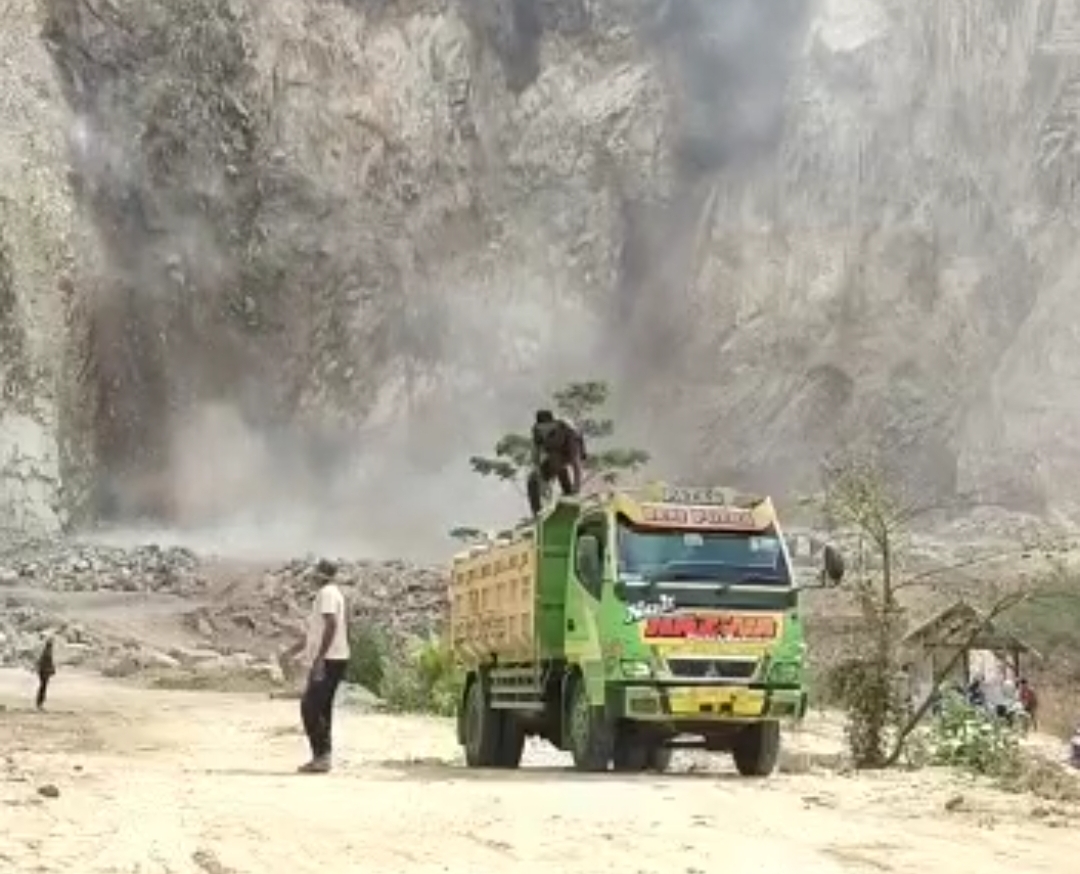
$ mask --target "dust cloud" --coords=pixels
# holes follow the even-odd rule
[[[550,279],[513,262],[500,265],[493,277],[410,288],[408,304],[396,317],[395,330],[408,334],[410,319],[436,317],[437,349],[424,361],[393,350],[383,356],[372,398],[364,410],[332,410],[319,421],[295,409],[293,421],[270,423],[256,412],[266,398],[279,398],[277,361],[237,355],[213,325],[201,325],[202,334],[185,335],[152,310],[165,299],[230,284],[230,263],[196,221],[159,210],[154,221],[167,230],[167,270],[161,274],[161,246],[141,253],[114,241],[110,251],[124,253],[118,270],[139,290],[136,305],[166,343],[192,350],[186,355],[168,354],[146,373],[148,357],[131,351],[132,332],[114,325],[100,359],[117,358],[107,371],[147,394],[129,399],[132,420],[153,416],[153,427],[139,426],[143,445],[139,476],[122,458],[102,473],[101,491],[114,496],[91,536],[113,543],[148,539],[229,555],[269,558],[308,553],[440,559],[455,548],[446,533],[454,525],[500,526],[519,515],[525,500],[508,484],[482,481],[468,469],[467,456],[486,452],[506,430],[527,428],[533,409],[566,380],[599,378],[613,381],[616,415],[626,426],[622,439],[648,445],[673,477],[685,469],[683,444],[642,397],[677,368],[679,337],[697,328],[676,304],[683,287],[693,282],[694,249],[709,218],[708,186],[724,171],[776,144],[793,42],[806,16],[803,0],[768,5],[741,0],[717,2],[663,3],[648,32],[659,52],[677,61],[679,93],[671,94],[679,133],[671,149],[682,178],[673,206],[660,214],[624,203],[624,254],[616,281],[604,300],[586,300],[573,289],[552,289]],[[137,185],[138,173],[127,153],[101,143],[83,120],[73,134],[74,152],[85,174],[114,189]],[[205,167],[204,188],[224,185]],[[140,490],[153,492],[150,512]],[[165,394],[181,399],[165,406]]]
[[[537,307],[526,294],[518,305],[506,304],[494,315],[479,304],[456,306],[446,325],[448,358],[418,386],[407,387],[403,378],[384,384],[363,425],[327,435],[299,422],[284,428],[266,428],[245,419],[240,403],[224,401],[199,405],[171,421],[166,468],[154,487],[165,491],[170,514],[166,524],[122,518],[99,527],[92,537],[98,541],[119,544],[150,541],[243,558],[281,559],[311,553],[339,556],[443,560],[456,546],[447,533],[455,525],[501,526],[521,515],[525,498],[510,484],[482,481],[469,469],[468,456],[488,452],[501,433],[527,428],[534,408],[565,380],[595,376],[579,351],[594,348],[588,314],[557,307]],[[512,346],[491,346],[492,336],[514,336]],[[488,350],[478,361],[468,350]]]
[[[716,457],[746,457],[747,446],[728,445],[724,427],[706,426],[716,415],[703,407],[700,398],[716,389],[726,367],[722,350],[731,327],[723,323],[723,297],[735,295],[733,290],[708,286],[709,247],[718,239],[745,232],[737,223],[718,235],[715,227],[725,219],[721,203],[726,197],[738,204],[745,180],[755,178],[754,165],[774,158],[782,139],[789,82],[807,35],[811,8],[808,0],[778,0],[764,4],[751,0],[681,0],[657,4],[657,13],[646,29],[651,45],[663,56],[668,73],[671,160],[675,173],[670,196],[660,204],[627,200],[622,205],[622,255],[606,339],[620,366],[620,386],[633,386],[640,399],[631,409],[648,411],[634,423],[656,449],[655,455],[674,476],[730,478],[731,470],[718,471],[701,462],[703,433]]]

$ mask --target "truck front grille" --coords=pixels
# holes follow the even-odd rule
[[[747,680],[752,677],[757,666],[756,660],[739,659],[675,658],[666,661],[673,677],[700,680]]]

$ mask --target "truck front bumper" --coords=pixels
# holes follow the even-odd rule
[[[606,701],[609,716],[639,721],[674,722],[684,721],[705,722],[759,721],[765,719],[801,719],[807,709],[807,692],[798,688],[753,688],[697,684],[692,686],[622,684],[609,687]]]

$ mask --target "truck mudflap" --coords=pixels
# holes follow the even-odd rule
[[[704,685],[682,686],[632,685],[609,686],[606,702],[609,714],[612,718],[647,721],[691,720],[695,722],[759,721],[765,719],[799,719],[805,714],[807,707],[807,693],[799,689],[768,689]]]

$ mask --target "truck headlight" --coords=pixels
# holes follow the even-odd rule
[[[631,678],[650,678],[652,675],[652,669],[648,662],[630,660],[621,660],[621,670],[624,676]]]

